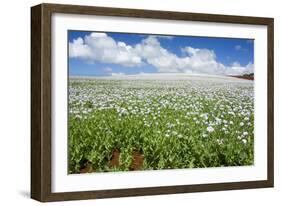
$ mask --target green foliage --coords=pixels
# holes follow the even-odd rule
[[[79,173],[81,168],[89,163],[96,172],[109,171],[129,171],[133,160],[132,151],[139,151],[144,157],[143,170],[171,169],[251,165],[254,159],[254,137],[253,133],[254,125],[252,86],[246,85],[239,86],[235,85],[229,89],[223,85],[208,85],[203,88],[187,88],[180,85],[167,88],[159,87],[150,82],[144,82],[138,87],[135,82],[129,86],[124,86],[122,81],[97,80],[87,81],[72,80],[70,85],[69,146],[69,173]],[[116,148],[120,151],[120,163],[118,167],[110,167],[109,163],[112,157],[112,153]]]

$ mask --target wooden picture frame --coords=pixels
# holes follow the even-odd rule
[[[41,4],[31,8],[31,198],[44,202],[55,201],[75,200],[101,198],[166,194],[228,190],[258,188],[273,187],[274,181],[274,138],[274,91],[273,54],[274,22],[272,18],[250,17],[208,14],[177,12],[114,8],[84,6],[50,4]],[[51,89],[52,85],[51,76],[52,68],[51,39],[52,25],[51,18],[54,13],[72,14],[81,15],[89,15],[151,19],[176,20],[199,22],[209,22],[267,26],[267,128],[267,146],[267,180],[235,182],[182,185],[177,185],[150,187],[102,190],[88,191],[52,192],[52,158],[51,123],[52,119],[51,106],[52,94]]]

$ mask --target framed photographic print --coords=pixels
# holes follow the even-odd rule
[[[273,187],[274,172],[273,163],[274,146],[273,141],[273,84],[273,18],[268,18],[160,11],[49,4],[41,4],[31,8],[31,166],[31,197],[41,202],[116,197],[243,189]]]

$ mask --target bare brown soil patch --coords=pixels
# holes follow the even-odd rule
[[[120,157],[120,151],[118,149],[114,149],[112,153],[112,154],[109,164],[110,167],[119,167],[120,163],[119,159]]]
[[[80,173],[88,173],[95,172],[95,169],[93,169],[90,163],[88,163],[80,169]]]
[[[131,165],[130,170],[140,170],[142,168],[144,159],[143,153],[142,155],[141,153],[137,151],[133,151],[133,160]]]

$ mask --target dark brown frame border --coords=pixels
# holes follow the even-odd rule
[[[50,4],[41,4],[31,8],[31,198],[44,202],[53,201],[76,200],[84,199],[103,198],[132,196],[149,195],[154,195],[178,193],[198,192],[228,190],[273,187],[274,183],[274,81],[274,73],[273,69],[274,55],[274,18],[268,18],[208,14],[147,10],[129,9],[102,7]],[[173,186],[142,188],[109,190],[90,191],[55,193],[51,192],[51,138],[51,72],[51,17],[53,13],[61,13],[85,15],[117,16],[122,17],[152,18],[157,19],[182,20],[210,22],[233,23],[259,25],[263,25],[267,26],[268,36],[267,40],[268,44],[268,61],[267,65],[268,95],[268,123],[267,139],[268,143],[267,154],[267,180],[257,181],[222,183],[193,185]]]

